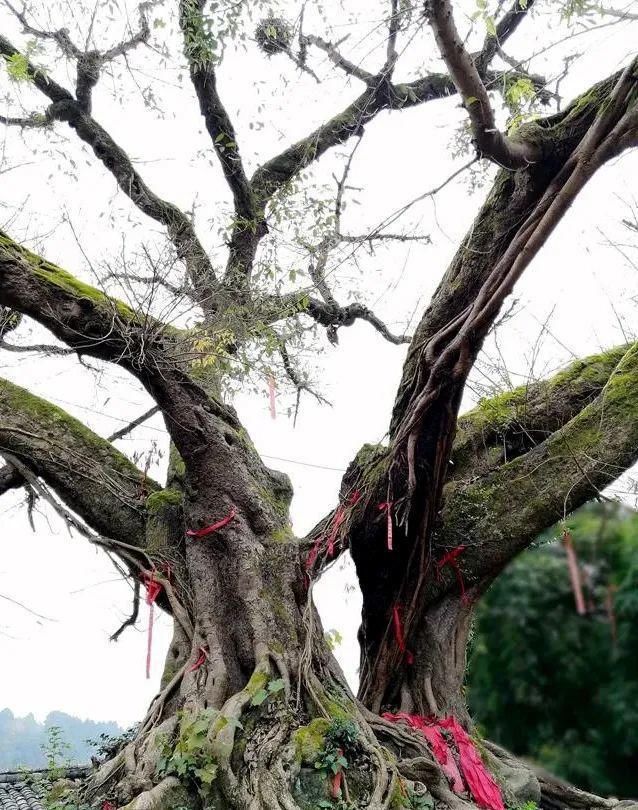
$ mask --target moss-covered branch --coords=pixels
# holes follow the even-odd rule
[[[62,409],[0,377],[0,456],[4,452],[16,457],[54,490],[71,510],[77,514],[92,528],[99,533],[130,545],[144,546],[146,523],[145,502],[148,495],[159,490],[159,485],[150,479],[106,440],[96,434]]]
[[[473,410],[459,417],[452,455],[452,466],[447,480],[469,482],[494,470],[535,447],[564,425],[599,395],[629,347],[624,345],[615,347],[605,352],[579,359],[549,379],[529,384],[481,401]]]
[[[527,546],[540,533],[601,492],[634,464],[638,458],[638,343],[625,350],[618,360],[619,349],[593,360],[589,366],[593,385],[600,385],[609,363],[616,362],[597,396],[565,424],[527,452],[470,482],[454,481],[448,485],[440,540],[446,547],[464,545],[463,570],[473,580],[490,580],[514,556]],[[554,385],[557,396],[561,396],[561,387],[571,380],[574,387],[588,385],[587,365],[583,364],[579,371],[576,365],[545,386],[550,396]]]

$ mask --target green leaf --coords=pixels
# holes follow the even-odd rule
[[[270,694],[275,694],[283,690],[285,685],[283,679],[277,679],[269,682],[267,687]]]
[[[215,780],[217,773],[217,765],[213,763],[210,763],[201,768],[196,769],[194,772],[196,777],[204,784],[210,785]]]
[[[262,704],[268,697],[268,693],[265,689],[261,689],[256,692],[252,698],[251,703],[252,706],[258,706]]]

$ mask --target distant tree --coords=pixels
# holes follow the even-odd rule
[[[520,755],[528,756],[554,772],[592,791],[638,796],[638,681],[635,674],[638,657],[638,514],[609,503],[591,505],[570,516],[568,523],[578,554],[588,612],[582,617],[576,613],[563,546],[551,540],[561,533],[558,528],[540,538],[539,544],[516,559],[492,586],[479,605],[469,667],[468,700],[473,715],[489,737]]]
[[[45,768],[47,763],[46,750],[49,729],[59,729],[60,738],[68,748],[66,754],[70,764],[87,764],[98,749],[103,735],[113,737],[121,735],[123,730],[114,722],[99,722],[81,719],[65,713],[56,711],[49,713],[43,723],[38,723],[32,715],[20,718],[15,716],[8,708],[0,711],[0,769],[10,770],[23,767],[34,768]]]

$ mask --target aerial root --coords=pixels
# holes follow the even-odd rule
[[[137,736],[140,736],[147,733],[160,721],[166,701],[170,697],[180,684],[183,678],[187,668],[187,662],[176,673],[173,677],[152,701],[146,716],[142,722]]]

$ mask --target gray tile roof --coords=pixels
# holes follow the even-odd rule
[[[46,775],[46,771],[22,771],[0,772],[0,810],[45,810],[38,788],[38,784]],[[65,772],[64,776],[71,779],[77,779],[85,776],[89,768],[83,767],[71,767]]]
[[[0,810],[43,810],[43,806],[37,792],[37,787],[25,781],[25,773],[14,773],[12,774],[0,774]],[[15,777],[15,782],[14,779],[4,781],[6,777]]]

